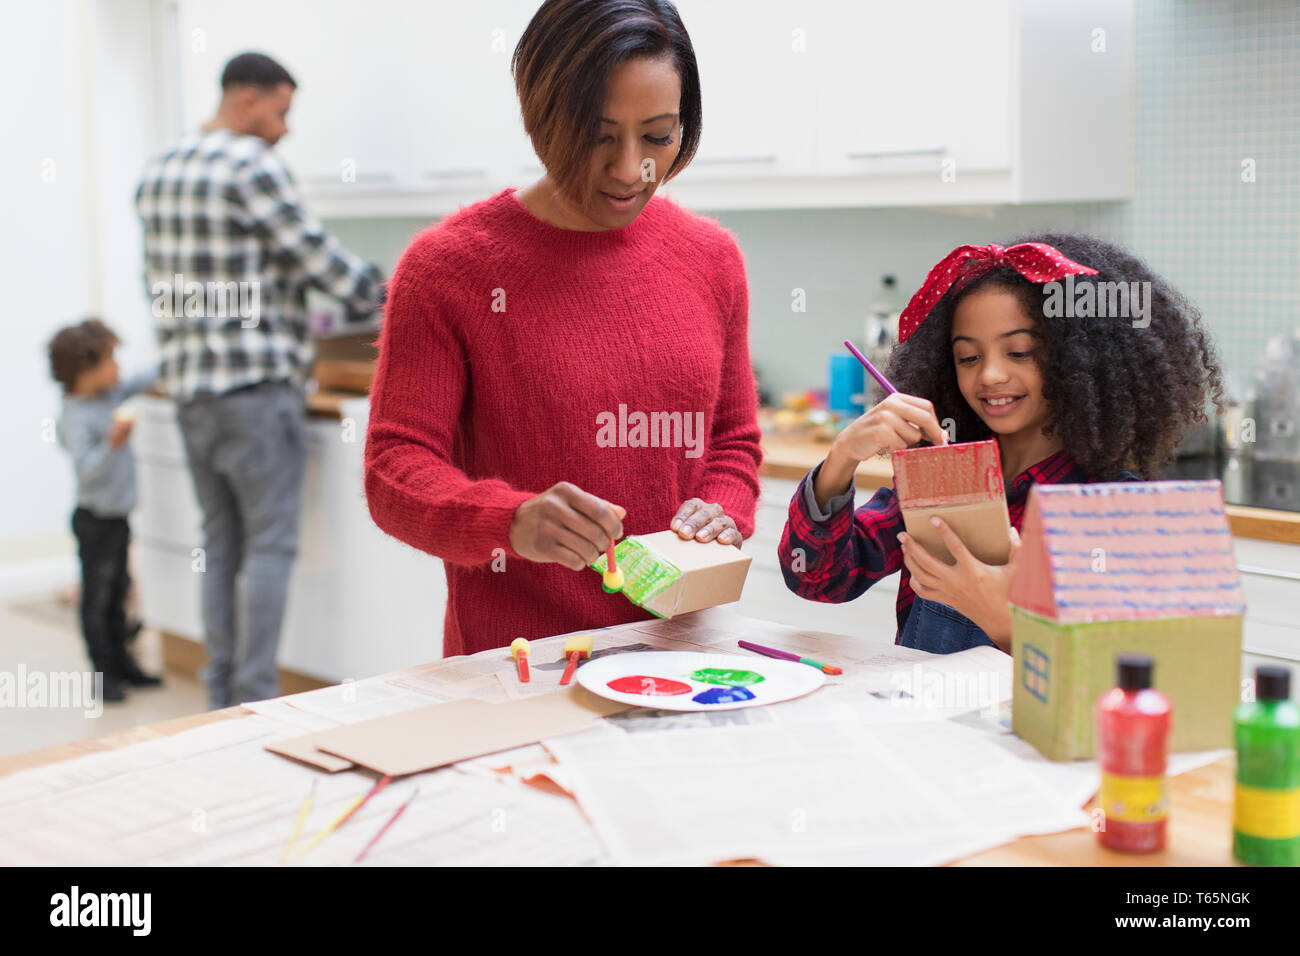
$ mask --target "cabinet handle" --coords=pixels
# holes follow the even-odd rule
[[[312,175],[303,177],[304,182],[314,185],[327,186],[347,186],[365,183],[390,183],[394,181],[393,174],[385,172],[365,172],[357,174],[354,182],[344,182],[338,174],[324,175]]]
[[[936,146],[932,147],[908,148],[884,148],[864,150],[847,151],[846,156],[851,159],[867,159],[914,156],[944,155],[948,152],[948,148],[944,146]]]
[[[449,180],[454,179],[483,179],[486,175],[486,169],[435,169],[427,170],[422,174],[425,179]]]
[[[741,164],[766,164],[776,162],[777,158],[773,153],[766,155],[749,155],[722,157],[697,157],[692,161],[692,165],[718,165]]]
[[[1245,565],[1239,564],[1237,567],[1238,571],[1244,574],[1250,574],[1300,582],[1300,573],[1256,566]]]

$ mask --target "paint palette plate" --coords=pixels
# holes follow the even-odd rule
[[[594,694],[612,700],[637,706],[679,711],[709,711],[737,709],[775,703],[802,696],[820,687],[825,682],[825,674],[809,665],[761,657],[689,652],[639,652],[602,656],[582,665],[577,672],[578,682]]]

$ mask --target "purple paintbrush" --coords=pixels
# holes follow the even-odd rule
[[[897,390],[849,340],[845,340],[844,344],[853,355],[859,360],[866,370],[884,390],[888,394],[896,394]]]
[[[756,644],[748,641],[741,640],[737,643],[743,648],[768,657],[800,663],[815,667],[827,674],[836,675],[842,674],[841,668],[785,651]]]

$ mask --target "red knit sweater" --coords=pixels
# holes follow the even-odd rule
[[[509,189],[459,211],[420,233],[404,253],[390,283],[371,401],[365,456],[365,488],[371,516],[383,531],[445,561],[449,592],[443,644],[448,656],[508,645],[517,636],[533,638],[649,618],[622,595],[603,592],[598,574],[527,561],[511,549],[509,531],[517,505],[563,480],[627,509],[624,533],[641,534],[664,530],[682,502],[693,497],[721,504],[747,538],[753,531],[761,453],[748,342],[748,301],[743,259],[732,235],[716,222],[689,213],[663,197],[654,197],[632,224],[599,233],[560,229],[535,218]],[[692,447],[642,447],[633,413],[674,413],[703,425],[702,438]],[[628,420],[627,441],[609,448],[621,418]]]

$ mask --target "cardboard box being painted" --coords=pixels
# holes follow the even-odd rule
[[[1012,730],[1052,760],[1066,760],[1093,757],[1094,705],[1099,695],[1114,685],[1116,654],[1130,652],[1148,654],[1155,660],[1154,683],[1173,703],[1171,750],[1180,752],[1233,746],[1233,711],[1239,702],[1244,601],[1219,481],[1172,481],[1077,485],[1037,485],[1032,487],[1021,531],[1023,548],[1010,592],[1014,665]]]
[[[938,531],[930,525],[930,519],[936,516],[944,520],[976,558],[987,564],[1005,565],[1009,557],[1010,528],[997,440],[898,450],[892,453],[895,487],[907,534],[933,555],[950,564],[956,563]]]
[[[626,537],[615,546],[615,560],[627,579],[622,593],[626,598],[663,619],[739,600],[741,596],[752,558],[731,545],[682,539],[676,532],[669,530],[647,535]],[[603,554],[591,567],[602,574],[606,567],[606,558]]]

